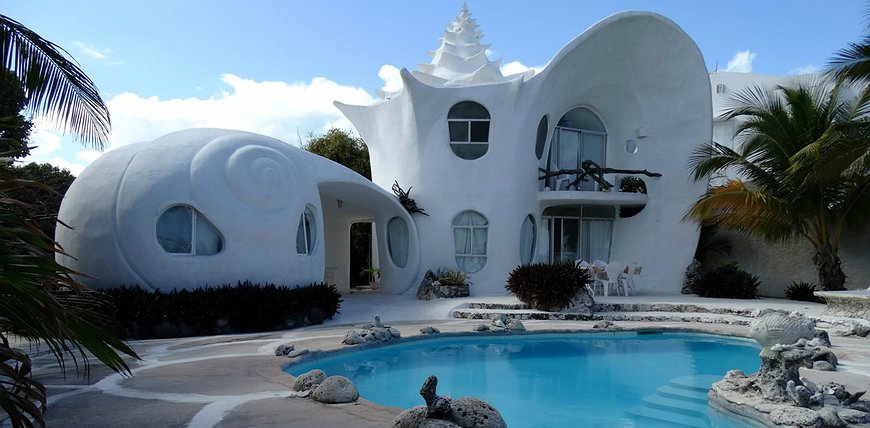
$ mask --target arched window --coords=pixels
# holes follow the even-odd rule
[[[450,147],[459,158],[470,160],[482,157],[488,151],[488,139],[490,127],[490,116],[486,108],[478,103],[470,101],[464,101],[454,105],[448,112],[448,122],[450,142]]]
[[[552,136],[547,170],[549,172],[561,170],[579,170],[583,161],[589,160],[601,167],[606,167],[606,129],[600,118],[592,111],[584,107],[578,107],[567,112],[557,123]],[[553,190],[570,190],[593,191],[598,190],[598,184],[592,180],[581,182],[574,188],[569,189],[571,183],[576,182],[577,174],[564,174],[548,178],[546,186]]]
[[[158,219],[156,229],[157,238],[160,245],[169,254],[183,254],[204,256],[217,254],[222,250],[223,244],[221,236],[215,227],[197,210],[187,205],[177,205],[171,207],[162,213]]]
[[[520,260],[523,265],[532,263],[535,254],[536,232],[534,217],[530,214],[529,214],[522,223],[520,237]]]
[[[394,264],[403,269],[407,263],[409,247],[409,240],[407,223],[402,219],[398,217],[394,217],[387,223],[387,244],[390,256]]]
[[[478,212],[468,210],[461,213],[453,219],[453,231],[457,266],[463,271],[469,273],[473,273],[477,272],[483,268],[486,262],[488,230],[488,222],[486,218]]]
[[[306,207],[304,211],[301,215],[297,231],[296,244],[297,253],[309,255],[313,253],[316,242],[316,232],[317,232],[314,213],[310,207]]]

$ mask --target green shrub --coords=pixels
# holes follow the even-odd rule
[[[102,290],[111,303],[108,314],[116,321],[116,328],[120,336],[135,339],[144,339],[156,337],[177,337],[226,333],[241,333],[282,329],[321,323],[337,314],[341,301],[341,295],[334,286],[324,283],[293,287],[252,284],[246,281],[233,286],[227,285],[216,287],[198,288],[192,291],[174,290],[168,293],[146,291],[136,286]]]
[[[510,274],[505,288],[520,300],[539,310],[550,311],[559,311],[566,308],[577,294],[585,291],[585,286],[593,281],[588,271],[580,268],[572,263],[546,264],[540,263],[527,265],[517,266]]]
[[[792,281],[792,283],[785,291],[786,298],[792,300],[812,302],[825,303],[824,299],[814,295],[814,293],[817,289],[815,284],[806,282],[798,282]]]
[[[459,270],[455,270],[446,268],[439,268],[434,275],[436,280],[443,285],[470,285],[469,277],[466,273]]]
[[[759,284],[758,278],[738,268],[736,263],[732,263],[724,264],[713,270],[704,273],[694,282],[692,290],[694,293],[702,297],[713,297],[743,299],[751,299],[759,297],[757,291]]]

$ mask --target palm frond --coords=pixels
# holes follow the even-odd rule
[[[837,52],[833,58],[828,62],[828,72],[838,77],[843,77],[854,80],[866,80],[870,75],[870,36],[866,36],[860,43],[850,43],[849,46]]]
[[[13,19],[0,14],[0,59],[4,68],[14,73],[16,77],[24,83],[28,98],[28,108],[38,116],[44,117],[55,124],[66,133],[71,133],[79,136],[85,145],[101,150],[109,137],[111,124],[110,115],[94,83],[74,62],[67,58],[68,53],[57,45],[45,39]]]

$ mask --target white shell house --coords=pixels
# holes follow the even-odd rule
[[[511,270],[520,264],[579,259],[636,262],[644,267],[639,294],[679,294],[685,268],[691,260],[699,237],[696,224],[681,221],[689,205],[706,190],[706,184],[691,181],[686,161],[697,146],[712,140],[711,83],[699,48],[675,23],[655,13],[623,12],[601,20],[565,46],[541,72],[504,76],[487,56],[474,20],[465,7],[445,31],[441,45],[417,71],[400,70],[404,87],[370,106],[335,105],[350,119],[370,149],[373,183],[337,164],[268,137],[234,131],[201,129],[183,131],[109,152],[85,170],[70,188],[59,215],[73,230],[58,229],[58,242],[77,259],[60,257],[62,264],[93,277],[85,282],[99,288],[136,283],[154,289],[224,284],[244,280],[294,285],[325,279],[347,290],[349,226],[356,221],[373,221],[383,293],[414,292],[427,269],[458,268],[470,274],[472,295],[505,295],[504,285]],[[593,180],[579,181],[577,171],[589,159],[602,168],[611,189]],[[427,214],[409,214],[389,190],[397,181]],[[643,179],[647,193],[618,192],[622,179],[631,174]],[[644,169],[661,176],[635,174]]]

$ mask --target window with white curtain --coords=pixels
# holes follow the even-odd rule
[[[392,260],[395,265],[401,268],[405,267],[407,263],[409,248],[409,233],[407,223],[402,219],[398,217],[394,217],[387,223],[387,244],[389,253]]]
[[[167,253],[205,256],[219,253],[222,249],[223,244],[221,236],[215,227],[197,210],[187,205],[175,205],[163,212],[158,218],[156,230],[158,242]]]
[[[459,269],[467,273],[474,273],[480,271],[486,263],[488,228],[488,221],[484,216],[475,211],[468,210],[461,213],[453,219],[453,232],[456,256],[456,261]]]
[[[520,240],[520,259],[522,264],[526,265],[532,263],[535,253],[536,231],[534,218],[530,213],[524,220],[521,227]]]
[[[314,213],[310,207],[306,207],[304,211],[301,215],[297,231],[296,244],[297,253],[309,255],[313,253],[316,242],[316,226]]]
[[[456,155],[462,159],[471,160],[482,157],[488,151],[488,139],[490,128],[490,115],[484,105],[471,101],[464,101],[454,105],[448,112],[448,128],[451,148]]]

